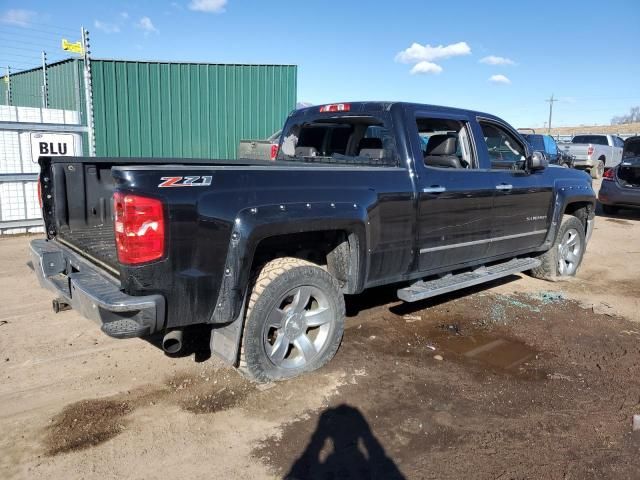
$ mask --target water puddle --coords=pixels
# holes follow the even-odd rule
[[[511,372],[519,372],[521,367],[527,362],[536,358],[537,351],[523,342],[518,340],[490,332],[471,330],[467,331],[456,324],[442,325],[433,328],[429,333],[429,338],[438,351],[453,354],[459,359],[486,365],[490,367]]]

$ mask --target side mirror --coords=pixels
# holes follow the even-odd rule
[[[539,151],[533,151],[531,155],[526,159],[525,164],[527,171],[537,171],[542,170],[548,166],[548,161],[543,153]]]

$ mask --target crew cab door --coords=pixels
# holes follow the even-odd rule
[[[417,216],[417,270],[422,271],[435,271],[463,265],[485,257],[492,226],[491,221],[494,184],[493,173],[479,168],[478,158],[468,116],[433,111],[416,111],[414,119],[409,118],[408,127],[417,178],[418,209]]]
[[[478,143],[481,157],[488,163],[494,194],[491,239],[487,254],[489,258],[532,249],[541,245],[544,241],[548,229],[553,191],[551,181],[546,181],[542,171],[529,172],[524,169],[524,161],[529,152],[521,138],[514,130],[507,125],[494,119],[486,119],[478,118]]]

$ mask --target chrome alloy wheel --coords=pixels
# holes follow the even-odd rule
[[[336,318],[336,314],[331,307],[327,297],[322,291],[312,286],[300,286],[289,291],[277,302],[269,314],[263,330],[263,346],[270,361],[275,365],[282,368],[300,368],[313,361],[325,348]]]
[[[582,243],[579,235],[576,229],[571,228],[567,230],[558,246],[558,272],[561,276],[572,275],[575,273],[581,257]]]

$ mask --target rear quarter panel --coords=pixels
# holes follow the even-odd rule
[[[114,170],[118,190],[129,190],[159,198],[165,203],[168,223],[166,257],[161,261],[138,267],[122,267],[121,278],[125,289],[133,294],[162,293],[167,299],[169,327],[212,321],[230,322],[238,310],[246,289],[255,250],[261,240],[270,236],[296,232],[338,229],[357,234],[362,258],[358,281],[361,287],[378,278],[401,275],[411,268],[414,226],[413,191],[407,169],[390,167],[281,167],[275,165],[267,167],[188,167],[166,166],[120,168]],[[205,187],[159,188],[163,176],[212,176],[211,186]]]

